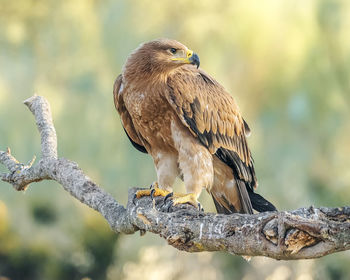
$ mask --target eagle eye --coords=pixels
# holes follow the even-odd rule
[[[176,48],[171,48],[170,51],[172,54],[175,54],[177,50]]]

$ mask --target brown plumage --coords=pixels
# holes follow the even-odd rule
[[[254,192],[257,182],[250,150],[247,145],[246,136],[250,134],[250,129],[242,117],[233,97],[214,79],[199,68],[199,57],[182,44],[174,40],[160,39],[142,44],[129,56],[123,68],[123,72],[118,77],[114,85],[114,100],[116,108],[120,115],[124,129],[135,148],[152,156],[156,168],[159,188],[170,191],[177,176],[183,178],[187,193],[193,193],[197,199],[203,187],[212,195],[217,209],[219,213],[253,213],[252,207],[258,211],[276,210],[273,205]]]

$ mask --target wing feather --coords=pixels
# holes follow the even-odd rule
[[[205,146],[222,161],[232,169],[237,182],[238,191],[242,207],[242,211],[246,213],[252,213],[252,206],[247,189],[248,187],[252,192],[257,183],[251,155],[246,140],[246,135],[250,131],[248,126],[240,114],[237,106],[232,96],[224,90],[222,86],[202,71],[187,67],[183,67],[181,70],[176,72],[167,79],[168,90],[164,95],[173,108],[183,123],[200,141]],[[214,200],[226,209],[230,209],[232,203],[227,198],[219,198],[213,194]]]
[[[178,71],[169,77],[167,81],[169,91],[165,92],[165,96],[182,121],[191,131],[195,135],[199,137],[202,143],[214,152],[221,148],[227,149],[238,154],[241,160],[248,166],[251,164],[250,151],[247,145],[245,137],[250,131],[248,126],[245,121],[241,116],[238,108],[232,96],[225,91],[223,87],[212,78],[200,70],[194,70],[188,67],[182,67],[182,71]]]
[[[122,75],[119,75],[116,80],[114,84],[113,93],[115,107],[120,115],[120,116],[124,130],[133,146],[138,150],[143,153],[147,153],[147,151],[139,137],[137,132],[134,126],[131,118],[129,113],[126,108],[125,105],[123,98],[122,77]]]

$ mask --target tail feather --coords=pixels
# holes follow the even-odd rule
[[[217,213],[221,214],[225,214],[228,215],[234,213],[236,213],[237,212],[234,206],[230,204],[228,204],[229,208],[229,209],[226,208],[222,205],[216,200],[214,195],[212,195],[213,200],[217,211]]]
[[[236,212],[242,213],[253,214],[253,208],[249,194],[247,190],[246,183],[239,179],[235,181],[235,185],[231,187],[236,188],[236,200],[229,196],[232,195],[232,188],[229,193],[221,192],[211,192],[212,197],[217,211],[219,213],[227,214],[238,213]]]
[[[240,180],[236,180],[239,197],[240,204],[235,205],[241,209],[236,209],[234,205],[223,195],[216,197],[217,194],[211,193],[217,212],[223,214],[230,214],[239,212],[242,213],[253,214],[253,209],[259,212],[277,211],[275,206],[260,195],[256,193],[249,187],[247,187],[246,182]]]
[[[247,190],[249,187],[247,188],[246,184],[244,181],[237,179],[239,180],[236,180],[240,198],[240,200],[242,208],[242,212],[245,213],[249,214],[253,214],[253,209],[251,201],[249,194]]]
[[[257,184],[252,158],[248,165],[244,162],[241,159],[236,152],[221,148],[215,153],[214,162],[214,183],[210,190],[212,196],[218,213],[230,214],[238,212],[241,213],[253,214],[253,209],[259,212],[272,211],[276,211],[276,207],[260,195],[254,192],[254,188]]]

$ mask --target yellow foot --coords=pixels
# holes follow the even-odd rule
[[[140,198],[144,196],[151,196],[151,195],[155,197],[156,196],[164,196],[164,197],[170,193],[171,192],[162,189],[156,188],[148,190],[140,190],[136,192],[136,198]]]
[[[174,193],[171,198],[173,205],[183,204],[187,203],[194,206],[195,207],[200,209],[201,211],[201,206],[197,199],[197,198],[196,194],[192,193],[186,194],[178,194]],[[169,198],[169,195],[168,196]]]
[[[149,190],[141,190],[137,191],[134,197],[134,199],[138,199],[144,196],[151,196],[152,200],[154,196],[161,196],[166,197],[170,192],[159,188],[157,182],[154,182]]]

